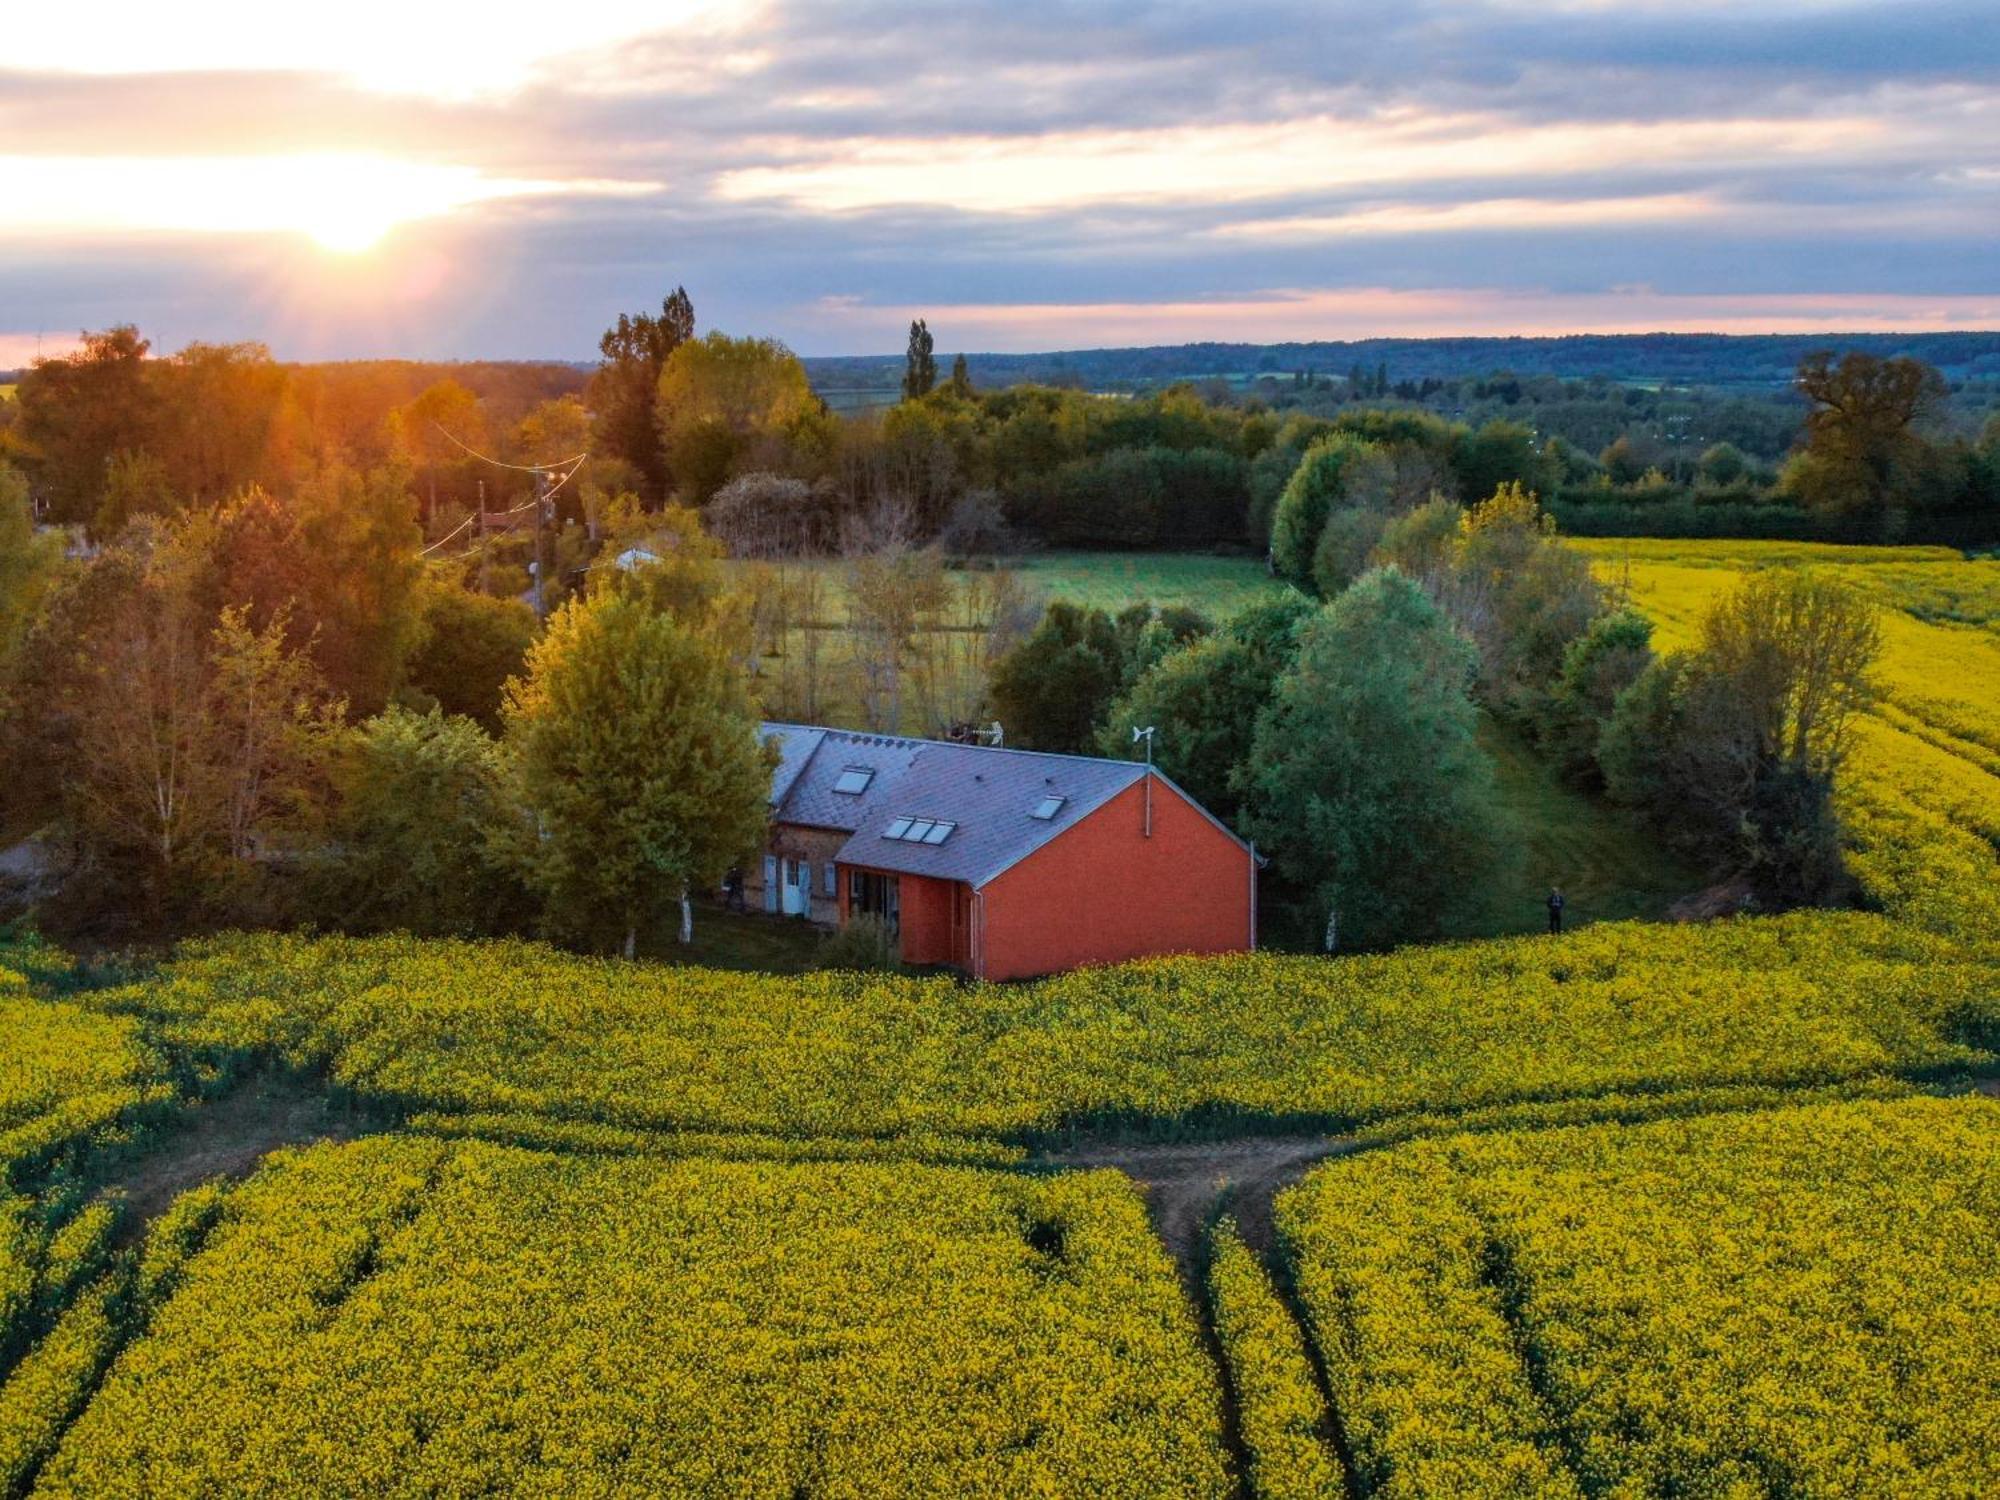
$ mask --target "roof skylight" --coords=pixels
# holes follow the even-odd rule
[[[882,838],[900,841],[936,845],[944,843],[957,826],[955,822],[936,819],[897,817],[884,828]]]
[[[1040,800],[1031,812],[1032,817],[1039,820],[1052,820],[1067,802],[1067,797],[1059,795],[1050,795]]]
[[[836,793],[851,795],[859,795],[868,787],[875,773],[872,768],[849,766],[840,771],[831,789]]]

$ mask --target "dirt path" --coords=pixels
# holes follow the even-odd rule
[[[1271,1207],[1276,1194],[1321,1161],[1356,1149],[1354,1142],[1344,1137],[1255,1137],[1183,1144],[1083,1146],[1045,1158],[1050,1164],[1076,1168],[1110,1168],[1125,1172],[1144,1187],[1154,1227],[1192,1286],[1197,1279],[1204,1225],[1221,1199],[1236,1218],[1247,1243],[1267,1259],[1276,1249]]]
[[[128,1206],[122,1233],[128,1239],[134,1238],[182,1192],[217,1177],[238,1179],[249,1175],[263,1158],[277,1149],[325,1140],[346,1141],[368,1132],[368,1125],[359,1118],[331,1108],[323,1094],[311,1088],[267,1075],[249,1080],[225,1096],[197,1107],[182,1126],[162,1135],[146,1154],[113,1175],[111,1185],[124,1190]]]

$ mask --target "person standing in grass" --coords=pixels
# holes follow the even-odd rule
[[[1548,916],[1548,931],[1550,935],[1560,935],[1563,929],[1563,920],[1565,904],[1565,897],[1560,887],[1552,887],[1546,901]]]

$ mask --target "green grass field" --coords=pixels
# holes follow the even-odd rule
[[[1290,586],[1270,576],[1259,558],[1184,554],[1054,552],[1029,556],[1020,568],[1023,575],[1042,595],[1114,611],[1143,599],[1158,605],[1190,605],[1215,619],[1223,619],[1251,605],[1287,592]]]

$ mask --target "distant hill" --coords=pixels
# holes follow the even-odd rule
[[[1034,353],[967,353],[969,371],[976,384],[991,387],[1033,382],[1078,385],[1097,390],[1142,390],[1182,380],[1222,379],[1241,385],[1264,375],[1285,378],[1299,371],[1341,376],[1358,364],[1371,373],[1386,364],[1391,380],[1451,379],[1500,373],[1641,383],[1777,389],[1788,384],[1802,355],[1817,349],[1857,349],[1881,355],[1909,354],[1936,366],[1952,381],[2000,381],[2000,331],[1947,333],[1767,335],[1665,334],[1538,337],[1392,338],[1271,344],[1210,343]],[[850,399],[898,389],[904,359],[899,355],[811,357],[803,360],[814,384],[834,405],[867,403]],[[940,364],[949,368],[949,330],[939,344]]]

